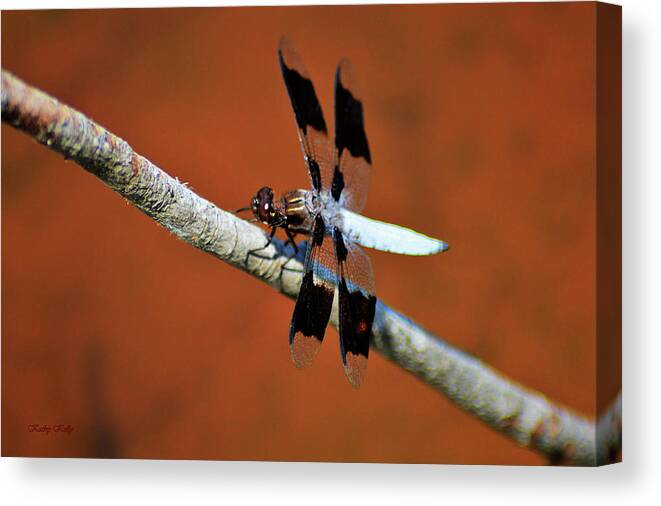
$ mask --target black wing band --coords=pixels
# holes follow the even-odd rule
[[[340,280],[338,288],[339,300],[339,317],[340,351],[345,372],[350,382],[354,388],[359,388],[363,381],[369,352],[369,341],[375,314],[376,301],[373,277],[369,258],[359,247],[349,242],[345,243],[341,232],[336,228],[334,232],[334,239]]]
[[[314,225],[306,257],[303,281],[297,299],[291,323],[289,340],[292,359],[297,367],[302,368],[309,365],[321,346],[331,312],[335,289],[335,269],[336,259],[331,236],[326,233],[324,222],[321,216],[317,216]]]
[[[340,62],[337,69],[335,81],[335,152],[331,192],[334,199],[350,210],[360,212],[364,206],[367,194],[372,161],[364,125],[363,105],[359,98],[356,82],[351,63],[345,59]]]
[[[319,191],[329,186],[332,158],[332,150],[328,138],[327,129],[322,110],[312,82],[302,59],[288,39],[284,37],[280,41],[278,52],[281,70],[295,116],[299,137],[305,156],[313,187]]]
[[[309,126],[321,132],[327,133],[327,129],[322,110],[314,89],[312,82],[309,78],[303,76],[300,71],[294,68],[290,68],[284,60],[282,47],[279,51],[279,60],[283,76],[293,108],[298,127],[306,133]]]
[[[335,85],[335,143],[339,160],[346,148],[354,158],[363,158],[371,165],[371,157],[364,127],[363,109],[361,101],[355,97],[347,86],[355,86],[355,83],[344,83],[348,80],[346,76],[350,65],[346,59],[337,67]]]

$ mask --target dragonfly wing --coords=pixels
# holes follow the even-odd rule
[[[338,264],[339,328],[341,357],[345,372],[353,388],[359,388],[363,382],[369,353],[369,340],[374,319],[376,302],[374,278],[369,258],[359,247],[343,236],[340,230],[336,228],[333,233]]]
[[[295,116],[300,141],[308,168],[312,186],[319,192],[323,189],[328,189],[330,185],[330,179],[332,171],[333,153],[329,140],[326,125],[321,107],[305,64],[288,38],[284,37],[280,40],[278,52],[281,70]]]
[[[323,218],[319,214],[315,219],[311,236],[308,245],[305,262],[304,274],[291,322],[289,339],[291,355],[295,365],[299,368],[308,366],[318,351],[322,343],[332,307],[336,284],[336,270],[337,260],[331,233],[327,231]]]
[[[357,90],[356,81],[352,66],[348,59],[343,59],[338,66],[335,81],[335,145],[334,168],[331,189],[332,195],[343,207],[359,212],[363,209],[367,198],[371,168],[371,157],[364,126],[363,107]]]

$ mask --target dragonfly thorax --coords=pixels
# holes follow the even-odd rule
[[[341,227],[341,220],[340,205],[333,197],[330,191],[322,191],[319,195],[318,199],[319,201],[319,210],[326,224],[333,228],[337,227]]]

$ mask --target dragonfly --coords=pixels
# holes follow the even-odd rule
[[[334,99],[334,143],[330,143],[327,127],[319,101],[305,64],[289,39],[283,36],[278,45],[278,59],[295,118],[296,126],[312,188],[293,190],[276,199],[272,189],[267,186],[260,188],[248,207],[238,211],[252,211],[254,219],[272,228],[266,246],[270,245],[277,230],[282,228],[296,251],[295,235],[308,236],[302,281],[290,325],[289,342],[291,356],[296,367],[303,368],[310,364],[322,344],[335,299],[338,304],[339,339],[342,364],[350,384],[357,389],[363,384],[369,351],[369,340],[375,316],[376,302],[375,282],[370,260],[360,246],[388,252],[411,255],[429,255],[446,251],[449,244],[403,227],[368,218],[359,214],[365,206],[372,164],[372,159],[364,127],[364,113],[352,65],[348,59],[341,60],[335,74]]]

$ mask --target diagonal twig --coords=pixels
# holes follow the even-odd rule
[[[182,240],[260,279],[291,298],[296,298],[301,280],[301,257],[290,259],[283,242],[276,240],[258,256],[248,255],[249,251],[261,248],[265,242],[264,231],[217,207],[131,149],[128,143],[109,132],[79,112],[21,81],[9,72],[2,70],[2,120],[23,131],[40,143],[74,161]],[[371,347],[445,395],[460,407],[521,445],[530,447],[546,455],[551,463],[567,463],[577,465],[595,465],[615,461],[621,444],[621,396],[617,399],[597,423],[551,402],[542,395],[517,384],[478,359],[446,343],[406,317],[378,301],[371,342]],[[335,310],[330,322],[336,326],[337,314]]]

